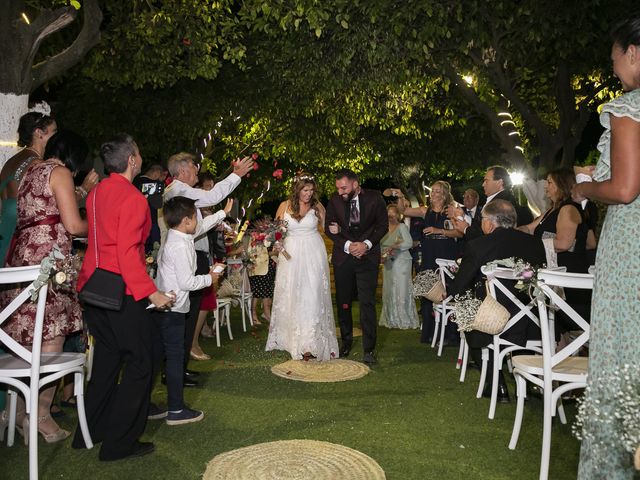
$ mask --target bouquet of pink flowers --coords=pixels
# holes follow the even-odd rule
[[[283,220],[259,220],[254,222],[254,229],[251,233],[251,245],[254,246],[261,244],[268,248],[276,246],[288,261],[291,257],[282,246],[282,243],[286,237],[287,233],[287,222]]]

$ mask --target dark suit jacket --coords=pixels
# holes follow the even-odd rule
[[[541,239],[517,230],[498,228],[491,233],[470,241],[467,245],[459,269],[451,283],[447,288],[447,293],[451,295],[460,294],[471,288],[475,288],[477,298],[484,299],[486,292],[480,268],[488,262],[510,257],[517,257],[535,266],[541,266],[546,260],[545,252]],[[507,331],[504,336],[507,340],[523,346],[527,339],[527,322],[520,322]],[[516,306],[499,292],[497,292],[497,299],[514,315],[518,310]],[[512,281],[510,286],[504,282],[513,293],[520,297],[524,304],[528,304],[528,296],[516,290]],[[469,346],[474,347],[470,341]]]
[[[333,242],[332,264],[341,265],[349,256],[344,251],[345,241],[360,242],[368,240],[372,243],[372,247],[363,258],[377,264],[380,260],[380,248],[379,243],[388,230],[388,219],[385,201],[379,192],[361,189],[358,197],[360,209],[360,221],[358,233],[355,234],[349,230],[349,202],[345,202],[337,193],[332,196],[327,204],[325,223],[325,233]],[[335,221],[340,227],[340,232],[334,235],[329,232],[329,225]]]
[[[508,201],[515,207],[517,215],[517,224],[518,226],[530,224],[533,220],[533,216],[529,208],[527,207],[520,206],[511,191],[503,190],[496,195],[493,199],[500,199]],[[478,206],[477,214],[476,214],[470,227],[465,232],[464,239],[466,242],[484,235],[481,229],[481,214],[479,214],[486,203]]]

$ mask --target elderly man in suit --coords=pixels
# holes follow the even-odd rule
[[[526,225],[533,220],[533,216],[529,208],[520,206],[511,191],[511,183],[510,176],[506,168],[497,165],[488,168],[486,172],[482,183],[484,192],[487,197],[485,205],[489,204],[492,200],[497,199],[505,200],[512,204],[517,214],[517,225]],[[455,229],[463,233],[465,242],[471,240],[482,235],[482,231],[480,221],[476,216],[471,223],[455,217],[462,217],[465,212],[461,209],[456,209],[453,220]]]
[[[546,259],[542,240],[515,229],[517,217],[514,206],[507,200],[497,199],[486,204],[482,211],[481,220],[481,228],[484,235],[470,241],[462,258],[459,270],[446,290],[449,295],[460,294],[470,289],[475,289],[477,299],[484,299],[486,292],[480,268],[489,262],[511,257],[519,258],[535,266],[541,266]],[[503,334],[505,339],[523,347],[528,339],[539,338],[539,328],[528,318],[517,323]],[[493,339],[491,335],[476,331],[470,331],[465,334],[472,359],[479,365],[481,361],[481,349],[489,345]],[[508,394],[502,373],[500,373],[498,398],[502,401],[508,401]],[[503,305],[509,310],[512,316],[517,313],[517,307],[510,302],[502,301]],[[523,295],[515,289],[515,282],[507,287],[517,296]],[[492,372],[492,365],[490,364],[487,372]],[[501,301],[501,294],[499,293],[496,300]],[[491,385],[491,378],[487,378],[487,384]]]
[[[374,353],[376,342],[376,322],[375,299],[381,250],[379,243],[388,230],[388,218],[385,203],[380,193],[360,188],[358,177],[353,171],[346,169],[337,172],[335,176],[337,192],[330,198],[327,208],[325,223],[325,230],[333,243],[332,263],[334,267],[336,298],[342,341],[340,356],[345,357],[349,355],[353,341],[351,304],[355,287],[360,305],[360,322],[363,333],[364,362],[370,364],[377,362]]]

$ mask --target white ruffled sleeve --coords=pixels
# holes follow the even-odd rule
[[[600,121],[605,130],[601,136],[597,147],[601,154],[593,176],[594,180],[599,181],[604,181],[609,179],[611,174],[610,169],[610,141],[611,137],[610,122],[610,116],[613,115],[617,117],[628,117],[640,123],[640,89],[636,89],[617,98],[608,103],[603,106],[600,115]]]

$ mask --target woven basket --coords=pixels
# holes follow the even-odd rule
[[[445,289],[441,281],[437,280],[428,292],[424,295],[426,298],[434,303],[441,303],[445,294],[446,294]]]
[[[508,310],[489,294],[488,293],[478,310],[471,328],[491,335],[495,335],[503,331],[510,318],[510,314]]]

